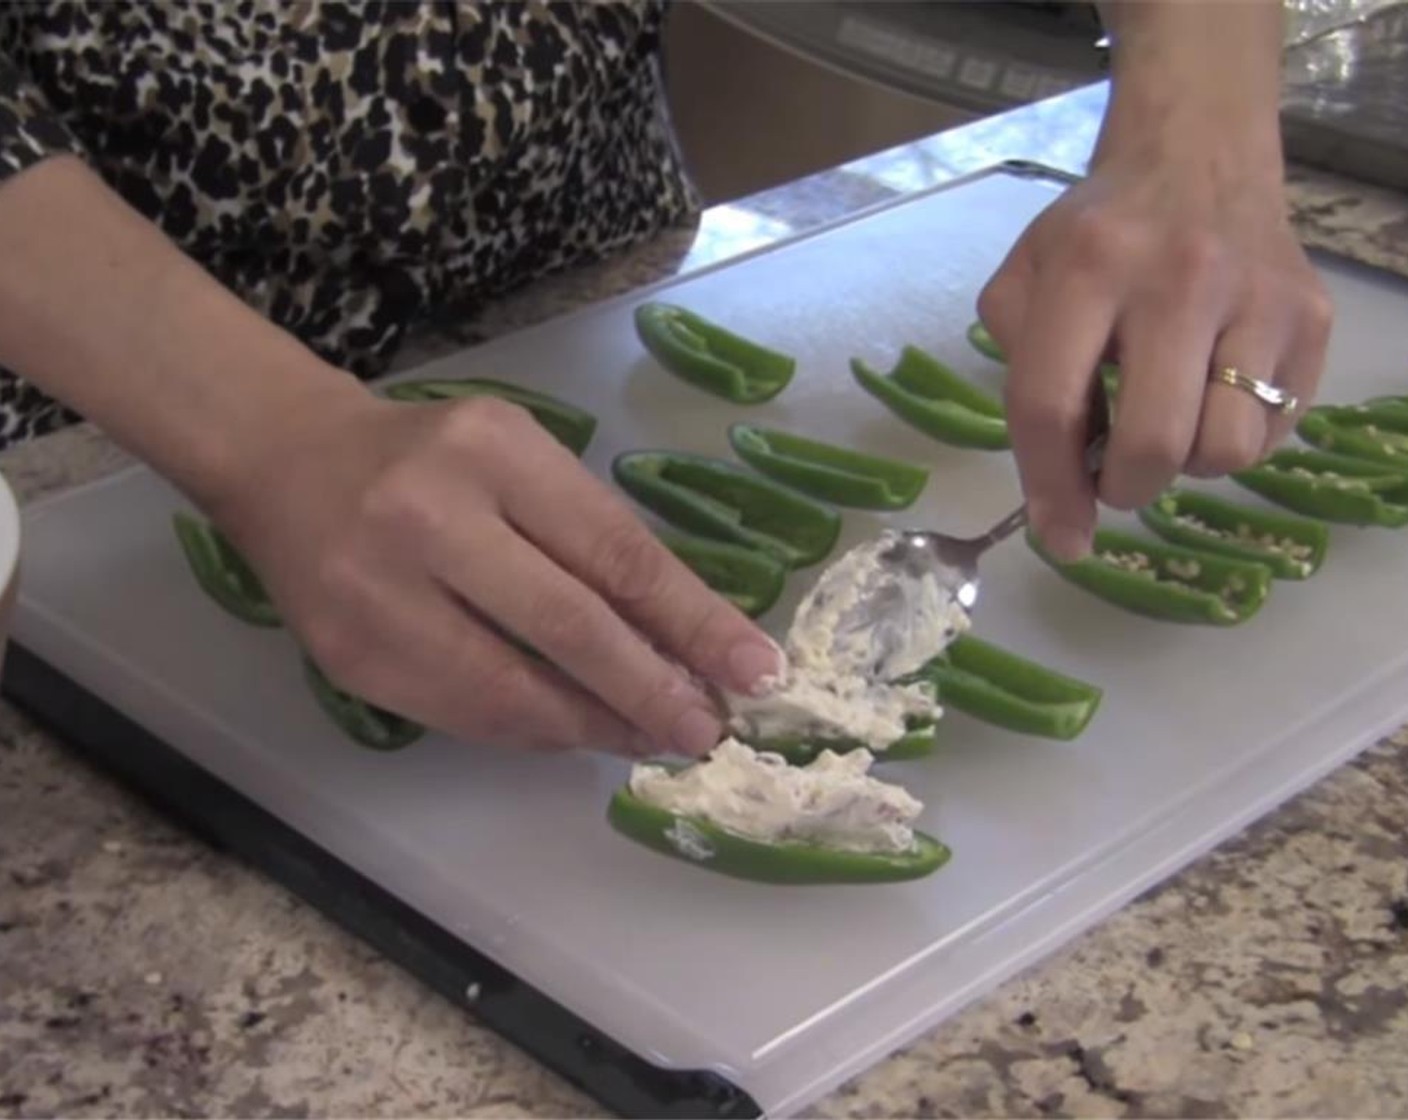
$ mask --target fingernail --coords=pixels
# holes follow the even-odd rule
[[[672,736],[673,746],[679,753],[693,757],[700,757],[710,752],[719,741],[722,733],[722,724],[718,717],[703,709],[695,708],[687,711],[679,717],[674,726]]]
[[[1048,551],[1057,559],[1063,562],[1071,563],[1081,560],[1091,551],[1091,535],[1083,529],[1059,523],[1045,528],[1040,535]]]
[[[751,695],[756,693],[766,682],[768,678],[776,676],[782,668],[782,653],[774,644],[749,641],[736,646],[729,655],[728,666],[730,677],[729,687],[734,691]]]

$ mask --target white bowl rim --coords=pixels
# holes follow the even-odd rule
[[[21,534],[21,517],[17,498],[4,473],[0,470],[0,590],[8,589],[14,580],[20,557]]]

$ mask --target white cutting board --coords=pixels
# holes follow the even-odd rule
[[[617,837],[603,822],[608,794],[626,775],[623,763],[597,757],[539,758],[435,739],[393,756],[358,750],[328,725],[305,691],[291,639],[230,621],[192,583],[168,526],[173,493],[140,469],[29,508],[16,639],[345,861],[618,1040],[660,1064],[718,1069],[774,1114],[794,1112],[1114,908],[1408,717],[1408,533],[1335,529],[1326,568],[1306,585],[1278,584],[1258,618],[1231,630],[1161,624],[1122,613],[1059,581],[1016,540],[990,557],[975,632],[1106,687],[1105,705],[1082,739],[1068,745],[1018,737],[954,714],[936,757],[885,768],[927,803],[921,825],[952,844],[953,863],[928,880],[896,886],[783,889],[732,881],[656,855]],[[1060,187],[995,172],[654,290],[797,355],[796,381],[775,403],[749,410],[714,400],[661,372],[643,354],[630,323],[640,292],[422,367],[414,375],[507,377],[563,395],[598,413],[601,427],[585,461],[602,473],[619,450],[660,445],[726,454],[725,427],[743,416],[931,464],[934,478],[919,505],[898,520],[975,531],[1009,510],[1019,495],[1009,455],[947,449],[910,430],[852,384],[846,363],[855,354],[885,367],[904,342],[918,343],[995,389],[1001,372],[965,344],[976,293],[1019,231]],[[1408,390],[1408,285],[1335,262],[1321,262],[1340,309],[1323,400]],[[851,511],[840,548],[876,531],[883,518]],[[794,578],[784,611],[806,585],[806,573]]]

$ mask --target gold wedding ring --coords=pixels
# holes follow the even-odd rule
[[[1229,366],[1217,369],[1212,376],[1214,380],[1249,393],[1268,406],[1284,414],[1288,414],[1294,411],[1298,404],[1298,398],[1269,383],[1244,374],[1234,367]]]

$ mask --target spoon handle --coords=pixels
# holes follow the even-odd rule
[[[1085,463],[1087,471],[1094,477],[1098,477],[1102,464],[1109,431],[1107,405],[1103,390],[1097,377],[1098,388],[1095,394],[1095,409],[1092,415],[1092,436],[1085,452]],[[973,542],[975,552],[982,553],[1004,540],[1027,525],[1028,519],[1026,502]]]
[[[1022,505],[1004,518],[975,541],[976,551],[983,552],[999,543],[1026,526],[1028,519],[1027,504]]]

